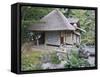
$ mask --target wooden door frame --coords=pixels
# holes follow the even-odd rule
[[[60,44],[64,44],[64,34],[62,35],[61,33],[63,33],[61,30],[60,34]]]

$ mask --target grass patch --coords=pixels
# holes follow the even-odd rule
[[[56,52],[48,53],[48,52],[41,52],[41,51],[29,51],[29,52],[22,53],[22,56],[21,56],[21,65],[22,66],[21,69],[22,71],[27,71],[27,70],[39,70],[43,68],[41,66],[44,60],[45,60],[45,58],[43,59],[43,57],[47,56],[46,59],[50,59],[50,61],[52,64],[59,64],[61,61],[58,59],[58,56],[56,55]],[[43,59],[43,60],[42,59]]]
[[[41,57],[42,53],[38,51],[31,51],[33,52],[22,53],[21,58],[21,67],[22,65],[21,70],[25,71],[26,70],[36,70],[41,69],[40,65],[41,67]]]
[[[59,64],[61,62],[55,52],[53,53],[51,53],[51,63],[55,64]]]

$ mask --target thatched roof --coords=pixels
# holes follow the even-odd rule
[[[28,30],[37,31],[53,31],[66,30],[75,30],[75,26],[74,28],[69,22],[67,18],[57,9],[56,9],[52,11],[47,15],[45,16],[39,21],[42,23],[36,23],[31,25],[28,29]]]

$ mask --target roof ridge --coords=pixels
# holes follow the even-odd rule
[[[37,24],[33,24],[30,28],[30,30],[40,30],[45,31],[50,30],[48,31],[53,30],[75,30],[75,28],[69,23],[67,19],[63,14],[64,13],[61,13],[59,9],[57,9],[57,8],[53,10],[48,14],[39,20],[42,21],[47,22],[45,23],[38,24],[37,22]]]
[[[74,28],[69,22],[68,20],[59,9],[55,10],[59,13],[56,14],[59,14],[60,18],[62,18],[62,19],[64,23],[65,27],[68,27],[69,24],[71,28],[72,26]]]

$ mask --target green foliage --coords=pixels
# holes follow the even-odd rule
[[[38,51],[34,51],[30,52],[30,51],[26,53],[22,53],[21,60],[21,66],[22,66],[21,70],[26,70],[24,71],[31,70],[37,70],[41,69],[41,61],[40,60],[42,53],[41,53]]]
[[[61,61],[59,60],[55,52],[49,53],[48,52],[41,52],[41,51],[27,51],[27,52],[22,53],[22,55],[21,55],[21,65],[22,67],[21,68],[22,71],[27,71],[27,70],[39,70],[42,69],[41,65],[43,64],[43,60],[45,60],[43,59],[42,61],[42,57],[46,55],[47,56],[46,59],[49,58],[50,55],[50,61],[52,64],[59,64]],[[48,56],[47,55],[48,55]]]
[[[35,38],[31,36],[30,38],[30,31],[28,31],[28,27],[32,24],[39,22],[41,22],[39,20],[46,15],[53,9],[51,8],[37,7],[23,6],[21,8],[21,19],[22,17],[21,24],[21,35],[22,43],[27,42],[25,41],[29,41],[33,38]],[[35,34],[34,31],[33,33]]]
[[[88,61],[84,60],[86,59],[80,58],[79,59],[78,51],[77,53],[76,49],[72,49],[71,54],[72,55],[68,55],[69,57],[69,61],[68,59],[66,65],[65,63],[65,68],[73,68],[86,67],[90,67],[90,63],[89,65]]]
[[[95,37],[94,39],[95,35],[95,11],[91,10],[85,10],[77,9],[79,10],[75,9],[69,9],[64,13],[66,17],[69,17],[78,18],[79,20],[80,27],[85,30],[86,30],[86,33],[81,33],[81,42],[86,44],[90,44],[94,45],[95,43]]]
[[[22,18],[24,20],[38,20],[47,14],[52,10],[52,8],[50,9],[51,8],[38,7],[32,7],[28,6],[24,6],[21,8]]]
[[[61,62],[56,54],[56,52],[52,53],[51,54],[51,63],[55,64],[59,64]]]

